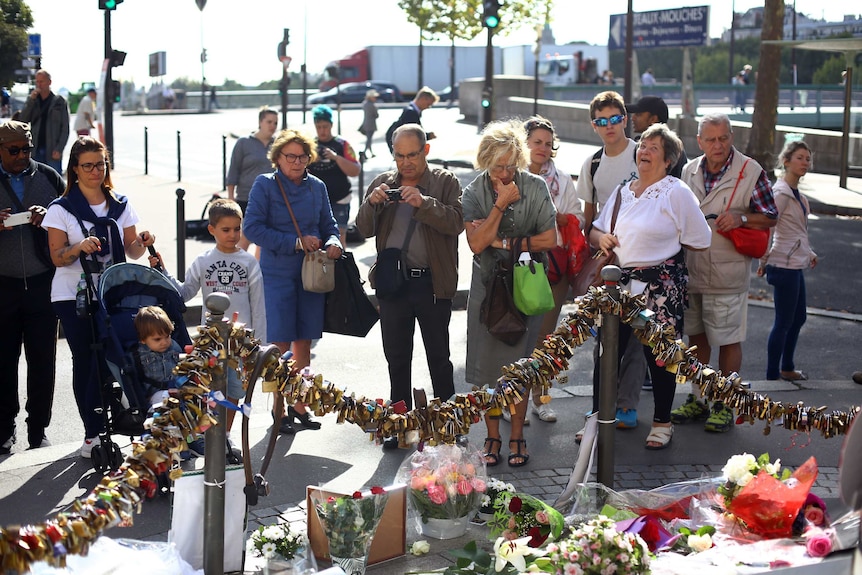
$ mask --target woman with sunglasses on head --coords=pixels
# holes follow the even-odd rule
[[[480,317],[487,286],[501,263],[507,265],[518,246],[515,238],[524,238],[523,249],[527,249],[526,239],[533,253],[545,252],[556,246],[555,209],[544,179],[526,170],[529,158],[524,127],[520,121],[496,121],[487,125],[482,133],[474,165],[483,172],[465,188],[462,197],[463,214],[468,244],[474,254],[471,285],[468,301],[467,351],[465,380],[470,384],[495,388],[502,367],[530,354],[535,345],[542,319],[542,315],[526,316],[527,330],[514,345],[496,339],[481,322]],[[529,459],[523,429],[530,389],[520,389],[521,399],[511,414],[508,465],[515,468],[525,465]],[[502,441],[500,431],[500,409],[495,408],[488,411],[485,417],[488,433],[483,450],[488,467],[498,465]]]
[[[310,365],[312,340],[322,338],[325,294],[308,292],[303,289],[301,270],[305,252],[323,250],[331,260],[340,259],[343,249],[325,184],[307,171],[307,166],[317,160],[317,147],[312,137],[294,130],[284,130],[276,137],[269,154],[274,171],[257,177],[251,189],[243,226],[243,233],[260,248],[260,266],[263,277],[268,338],[284,353],[292,351],[296,369],[300,370]],[[294,421],[309,429],[320,429],[320,423],[312,421],[304,405],[299,402],[288,409],[288,415],[279,422],[281,433],[295,433]]]
[[[47,230],[51,258],[57,269],[52,282],[51,299],[72,354],[73,369],[72,380],[74,395],[85,430],[85,439],[81,449],[81,457],[90,458],[93,447],[99,445],[99,435],[105,431],[103,415],[96,412],[101,406],[101,382],[98,375],[107,373],[107,366],[95,363],[104,359],[92,353],[93,337],[92,317],[80,317],[75,308],[78,286],[83,274],[88,274],[94,287],[98,285],[98,276],[107,266],[127,260],[140,258],[156,238],[148,231],[136,232],[139,217],[125,197],[114,193],[107,148],[99,141],[90,137],[80,137],[72,146],[66,172],[68,180],[64,195],[49,206],[41,226]],[[91,292],[92,300],[98,295]]]

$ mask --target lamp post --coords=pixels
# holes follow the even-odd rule
[[[795,48],[791,48],[791,58],[792,80],[793,86],[790,107],[793,111],[795,107],[796,96],[797,76],[796,54]],[[792,40],[796,41],[797,36],[797,23],[796,0],[793,0]]]
[[[733,79],[735,75],[734,60],[734,48],[735,26],[736,17],[735,6],[735,0],[732,1],[732,16],[730,32],[729,55],[729,70],[728,79],[729,81]]]

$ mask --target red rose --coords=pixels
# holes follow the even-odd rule
[[[359,491],[355,491],[353,494],[353,499],[361,499],[362,497],[362,493]]]
[[[377,495],[385,493],[385,491],[382,487],[378,486],[373,486],[371,489],[371,493],[375,495]]]
[[[529,547],[538,548],[545,542],[549,535],[543,535],[540,528],[537,526],[533,526],[535,527],[530,528],[527,534],[531,538],[528,544]]]
[[[522,500],[518,497],[512,497],[509,504],[509,511],[513,513],[517,513],[521,511],[522,507]]]
[[[809,505],[805,507],[804,514],[805,519],[809,522],[816,526],[823,526],[825,517],[823,510],[815,505]]]

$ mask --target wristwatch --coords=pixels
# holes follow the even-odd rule
[[[748,219],[746,215],[742,214],[744,215],[741,215],[741,219],[742,225],[744,225],[748,223]]]

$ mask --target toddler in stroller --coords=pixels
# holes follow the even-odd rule
[[[139,309],[133,320],[140,342],[131,350],[140,383],[151,404],[160,404],[168,395],[168,389],[178,387],[172,370],[177,366],[182,349],[172,337],[174,324],[163,309],[157,306],[146,306]],[[188,443],[188,454],[199,457],[204,457],[204,438],[199,435]],[[183,459],[187,459],[185,450],[182,454]]]

